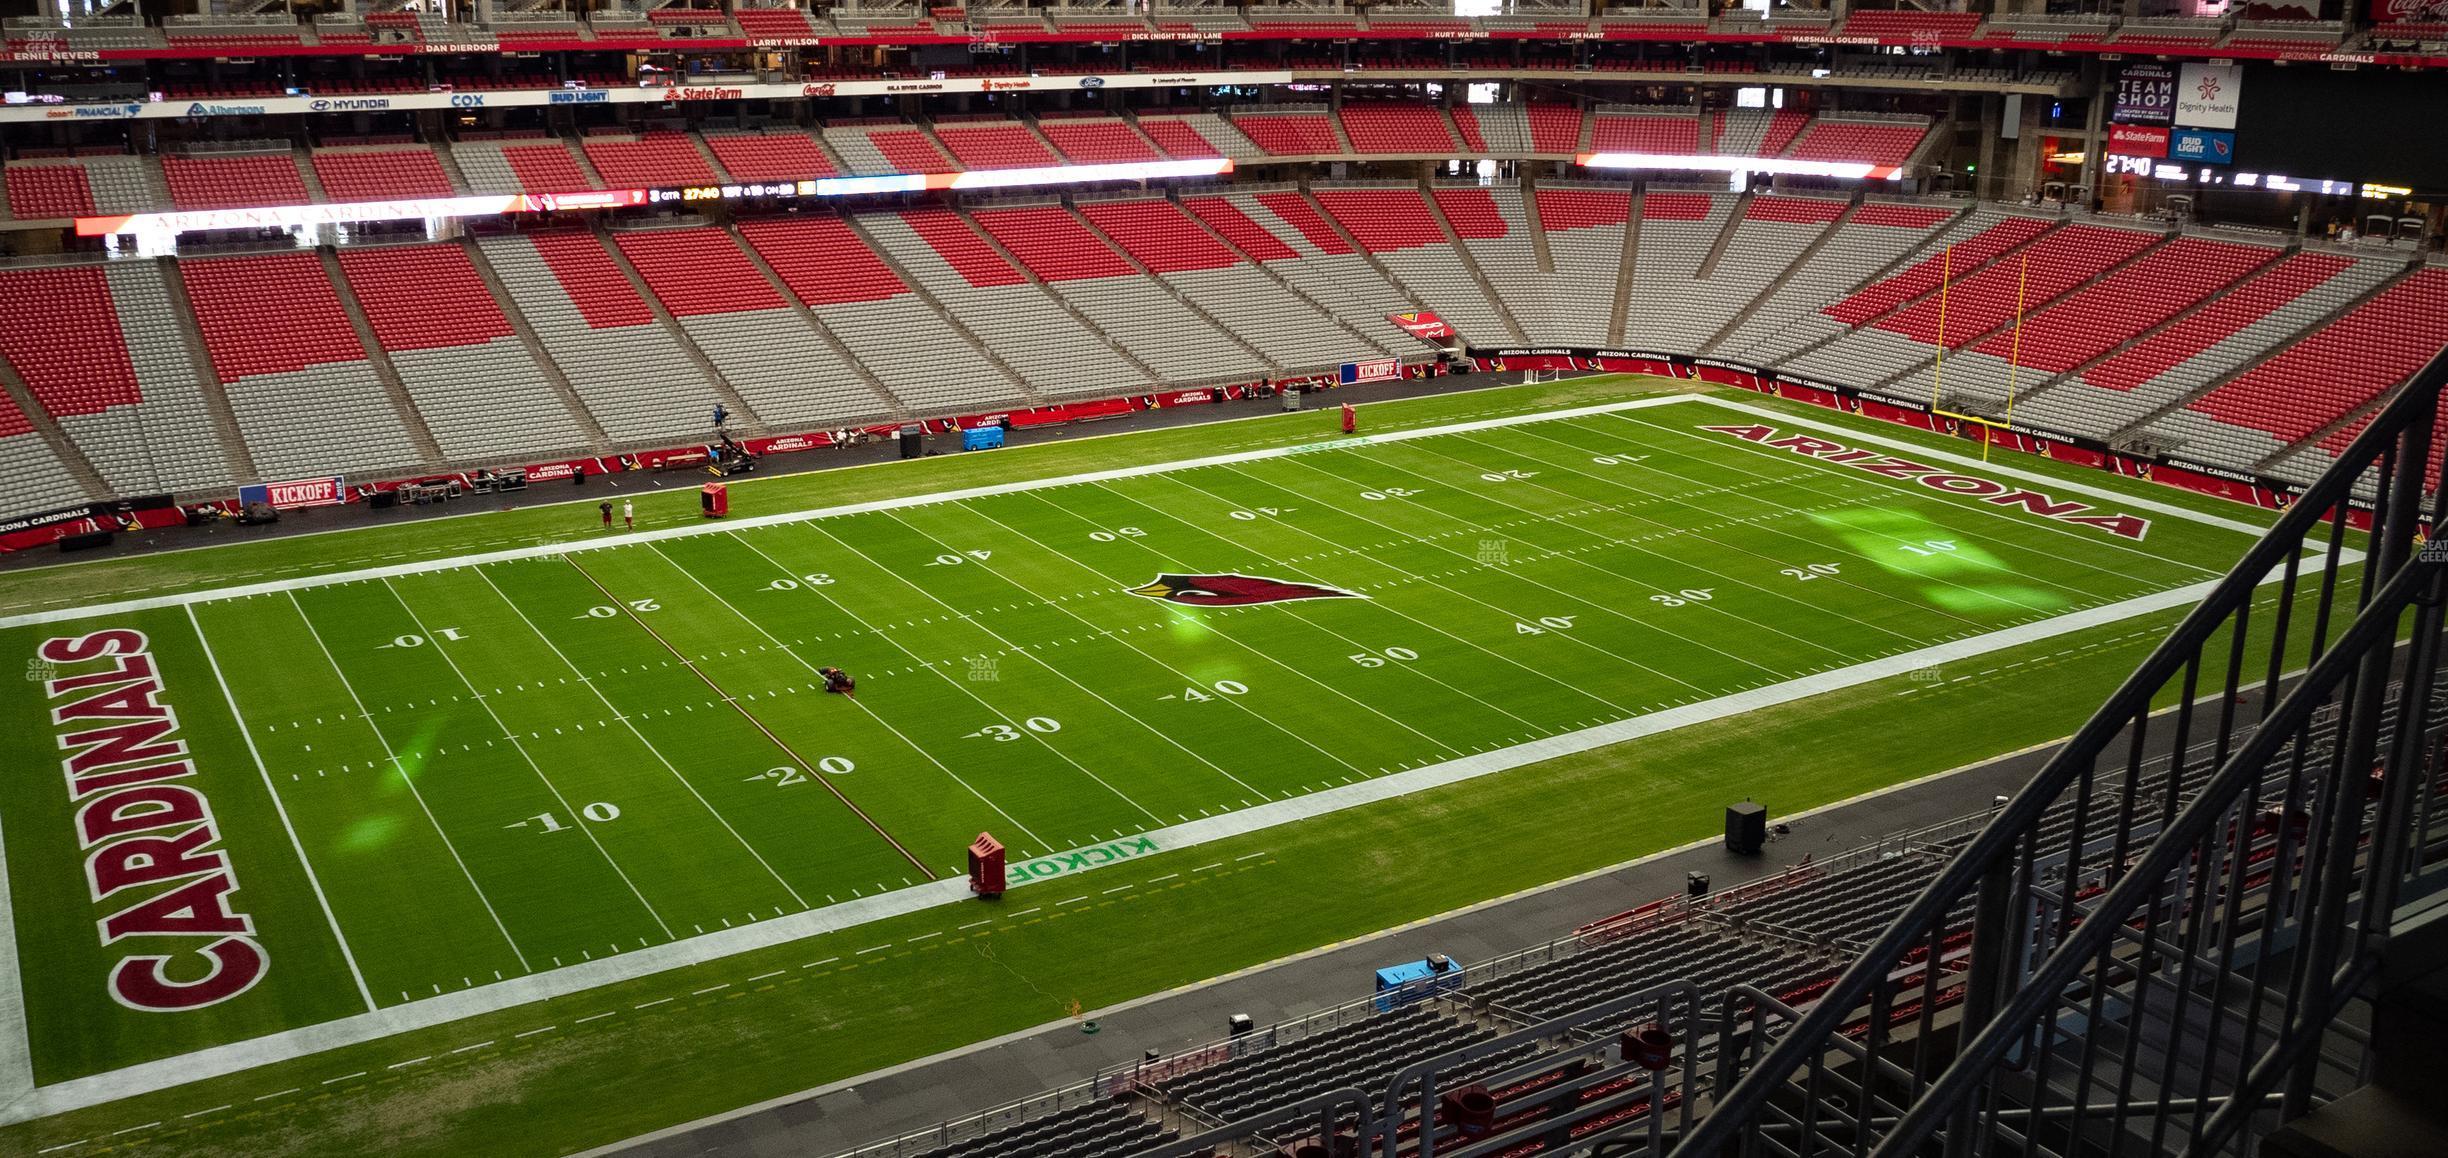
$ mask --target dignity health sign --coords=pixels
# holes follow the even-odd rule
[[[2232,130],[2236,128],[2241,86],[2241,68],[2231,64],[2184,64],[2181,69],[2175,95],[2174,125],[2205,129]]]

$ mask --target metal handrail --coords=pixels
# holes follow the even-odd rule
[[[2336,512],[2331,534],[2343,534],[2343,512],[2367,466],[2395,458],[2390,444],[2404,434],[2421,445],[2398,470],[2420,472],[2426,467],[2430,424],[2448,380],[2448,351],[2443,351],[2385,406],[2327,471],[2316,480],[2086,723],[1889,925],[1762,1060],[1731,1089],[1722,1090],[1711,1113],[1678,1149],[1678,1154],[1715,1155],[1785,1087],[1787,1076],[1807,1066],[1887,975],[1893,963],[1927,937],[1927,930],[1977,886],[2001,902],[2010,883],[2001,874],[2053,805],[2127,729],[2128,722],[2148,714],[2157,693],[2194,664],[2239,608],[2247,607],[2266,576],[2289,564]],[[1939,1091],[1959,1099],[1981,1070],[1958,1062],[1917,1102],[1917,1127],[1939,1112]],[[2364,564],[2385,574],[2404,560],[2406,542],[2380,542],[2380,558]],[[1975,986],[1963,1014],[1967,1030],[1987,1026],[1986,995]],[[2054,992],[2036,983],[2019,992],[2013,1007],[2027,1012]],[[2248,743],[2254,751],[2270,750],[2289,733],[2266,728]],[[2418,487],[2406,486],[2388,497],[2407,514],[2420,496]],[[2154,888],[2157,880],[2128,878],[2118,887]],[[2370,604],[2374,587],[2367,569],[2360,602]],[[1992,937],[1990,955],[2005,956],[2008,947]],[[2331,558],[2343,562],[2342,543],[2331,544]],[[1982,1040],[2002,1054],[2006,1041]],[[2211,809],[2207,792],[2192,807]],[[2163,838],[2153,846],[2184,847]],[[2402,525],[2382,515],[2386,528]]]

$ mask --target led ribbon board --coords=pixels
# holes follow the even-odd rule
[[[75,221],[78,236],[169,234],[235,229],[272,228],[615,208],[760,197],[842,197],[945,189],[972,190],[1219,175],[1233,170],[1233,162],[1226,158],[1197,159],[970,171],[952,174],[877,175],[775,183],[748,183],[648,190],[637,189],[333,203],[80,217]]]
[[[1702,171],[1891,180],[1901,173],[1900,167],[1859,162],[1813,161],[1786,158],[1605,152],[1576,155],[1576,164],[1595,169]]]

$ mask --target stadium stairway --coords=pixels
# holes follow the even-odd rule
[[[1433,308],[1419,290],[1398,277],[1382,257],[1361,244],[1348,225],[1326,209],[1314,190],[1304,189],[1295,194],[1311,214],[1338,238],[1348,253],[1359,260],[1389,287],[1401,295],[1404,301],[1399,309]],[[1468,324],[1449,315],[1445,319],[1461,330]],[[1479,337],[1465,330],[1464,339],[1475,339]]]
[[[1478,257],[1465,242],[1431,183],[1423,182],[1419,191],[1431,219],[1436,223],[1446,242],[1458,260],[1457,264],[1468,273],[1495,313],[1508,329],[1511,340],[1527,345],[1534,341],[1508,304],[1506,295],[1499,294]],[[1485,194],[1474,187],[1468,192]],[[1500,219],[1498,229],[1504,228]]]
[[[170,314],[178,321],[175,328],[180,335],[213,426],[216,441],[236,481],[261,479],[251,447],[247,444],[226,389],[214,370],[205,338],[193,321],[197,314],[173,259],[162,258],[152,261],[161,281]]]
[[[2124,337],[2075,365],[2048,375],[2028,387],[2017,396],[2018,403],[2032,401],[2043,392],[2076,381],[2088,372],[2190,321],[2224,297],[2227,293],[2278,267],[2295,251],[2270,246],[2258,262],[2241,270],[2224,284],[2187,302],[2180,308],[2142,329]]]
[[[895,276],[910,295],[920,302],[944,330],[956,336],[1007,380],[1014,392],[1023,400],[1033,403],[1043,401],[1043,397],[1022,373],[940,299],[863,226],[858,215],[845,215],[842,220],[852,234]]]
[[[1611,339],[1624,334],[1632,302],[1634,278],[1640,251],[1640,232],[1646,194],[1645,190],[1635,190],[1629,194],[1627,215],[1623,226],[1622,247],[1615,288],[1604,333]],[[1584,118],[1585,124],[1595,118]]]
[[[2132,264],[2147,259],[2170,243],[2173,235],[2164,233],[2119,255],[2071,285],[2060,285],[2062,278],[2051,279],[2047,271],[2039,271],[2043,291],[2039,297],[2026,296],[2022,304],[2023,317],[2030,319],[2119,273]],[[2020,262],[2003,256],[1986,271],[1996,273],[2005,314],[1993,324],[1959,339],[1953,331],[1945,336],[1947,356],[1980,356],[1979,349],[1993,339],[2009,336],[2014,327],[2015,290],[2007,288],[2028,279]],[[2111,251],[2122,242],[2108,242],[2107,236],[2132,232],[2074,224],[2062,227],[2048,243],[2037,242],[2017,252],[2034,256],[2033,265],[2049,264],[2049,258],[2063,258],[2068,250],[2089,254]],[[1933,345],[1931,354],[1874,384],[1880,388],[1892,388],[1931,369],[1938,356]],[[2003,405],[2003,393],[1992,396],[1984,389],[1957,396],[1958,405]],[[1968,291],[1975,289],[1959,277],[1956,288]],[[2050,253],[2044,255],[2039,252],[2045,244]]]
[[[968,207],[962,206],[951,211],[953,217],[990,250],[1010,266],[1046,301],[1066,313],[1077,325],[1104,343],[1119,360],[1126,363],[1142,376],[1141,381],[1151,386],[1165,382],[1167,377],[1089,317],[1075,304],[1060,294],[1050,291],[1042,277],[1021,260],[990,231],[980,226]]]
[[[604,230],[590,230],[595,240],[605,251],[614,267],[624,276],[666,334],[690,360],[713,388],[733,418],[749,428],[765,428],[765,420],[757,413],[655,293],[630,259]]]
[[[515,299],[480,247],[462,238],[457,244],[463,246],[470,264],[493,298],[534,364],[575,420],[584,439],[586,449],[599,452],[612,449],[611,440],[595,415],[590,411],[564,371],[549,355],[530,322],[518,308]]]
[[[759,272],[782,300],[795,310],[814,335],[827,346],[842,366],[848,369],[887,407],[886,414],[898,421],[912,417],[909,407],[889,390],[869,366],[863,363],[843,339],[801,300],[758,249],[739,233],[735,225],[726,225],[724,231],[750,264]]]
[[[2276,358],[2397,285],[2415,276],[2424,267],[2410,262],[2405,268],[2395,271],[2329,310],[2307,321],[2283,337],[2196,388],[2185,392],[2111,432],[2106,439],[2113,445],[2126,445],[2142,437],[2154,427],[2192,404]]]
[[[1387,343],[1361,329],[1359,323],[1342,311],[1330,310],[1317,298],[1274,267],[1277,262],[1296,261],[1298,255],[1244,216],[1239,216],[1237,227],[1227,230],[1193,207],[1200,199],[1174,191],[1173,196],[1185,217],[1275,285],[1284,299],[1325,318],[1351,338],[1353,351],[1383,354],[1392,352]],[[1231,209],[1230,204],[1216,200],[1223,209]]]
[[[1156,287],[1248,356],[1252,365],[1264,365],[1272,375],[1289,368],[1254,345],[1223,319],[1191,297],[1177,285],[1157,274],[1153,269],[1073,204],[1068,204],[1064,209],[1078,225],[1126,261],[1141,279]]]
[[[401,377],[389,354],[380,343],[362,305],[344,274],[335,250],[329,247],[318,247],[316,253],[341,307],[355,331],[376,379],[394,408],[415,452],[423,462],[448,462],[439,442]]]
[[[1556,271],[1552,248],[1538,205],[1538,183],[1534,174],[1525,173],[1521,185],[1522,210],[1537,272],[1543,276],[1553,276]]]
[[[1731,334],[1787,288],[1798,272],[1816,265],[1824,248],[1851,225],[1863,202],[1857,196],[1847,202],[1842,212],[1832,219],[1821,232],[1793,256],[1789,262],[1763,285],[1732,310],[1721,325],[1702,339],[1696,353],[1714,353]]]
[[[112,492],[94,465],[38,401],[26,382],[6,358],[0,358],[0,391],[4,391],[9,402],[17,408],[69,477],[84,500],[98,500],[110,497]],[[75,500],[63,498],[47,505],[57,506]]]

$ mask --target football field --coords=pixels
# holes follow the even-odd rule
[[[607,982],[962,897],[963,849],[982,832],[1010,846],[1018,888],[1625,738],[1907,671],[2189,601],[2251,542],[2252,524],[1766,409],[1679,396],[676,528],[2,620],[0,646],[27,674],[0,691],[0,819],[17,1009],[0,1009],[1,1084],[126,1093],[91,1079],[220,1047],[219,1071],[248,1063],[240,1044],[278,1036],[300,1051]],[[821,667],[855,675],[855,696],[826,694]]]

